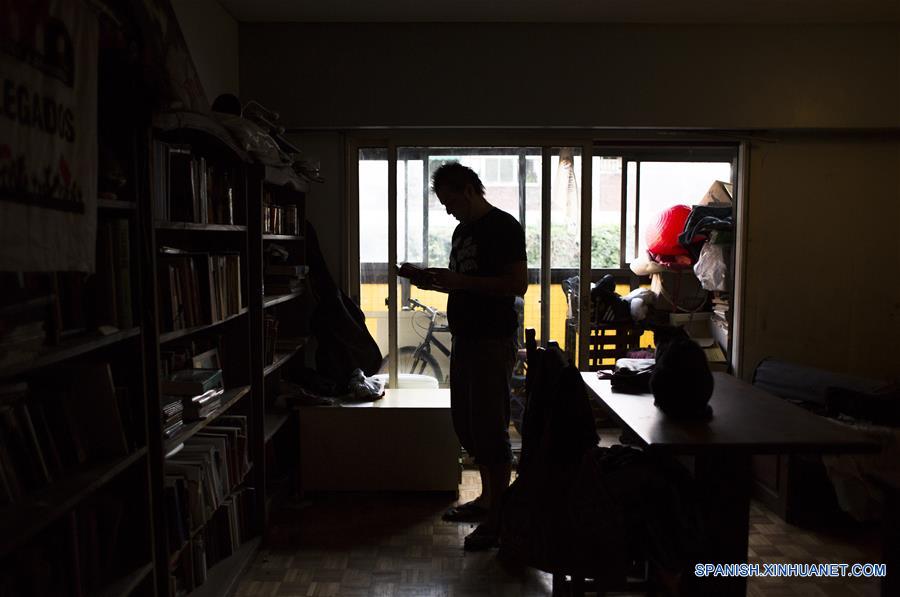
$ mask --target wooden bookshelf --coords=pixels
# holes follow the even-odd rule
[[[82,249],[93,256],[91,272],[61,271],[19,272],[3,281],[4,302],[17,301],[0,310],[0,329],[9,330],[8,323],[36,323],[36,301],[47,301],[42,322],[47,343],[31,359],[0,369],[3,385],[20,389],[6,394],[11,406],[0,441],[12,457],[4,458],[0,521],[0,583],[6,591],[31,593],[21,578],[43,573],[43,569],[22,563],[29,561],[50,564],[46,593],[111,597],[156,595],[153,526],[154,511],[147,493],[153,453],[148,432],[147,342],[144,245],[145,232],[142,146],[148,118],[139,55],[131,44],[131,26],[97,15],[98,36],[126,40],[119,48],[100,42],[95,65],[79,64],[80,72],[95,72],[96,101],[72,106],[78,123],[85,124],[77,113],[93,109],[96,130],[79,130],[81,137],[96,136],[97,148],[88,158],[94,178],[96,209],[82,215],[96,230]],[[102,571],[91,570],[103,551],[116,555]],[[82,240],[81,234],[60,240],[58,251]],[[45,217],[38,214],[21,223],[28,231]],[[118,531],[107,529],[88,538],[90,530],[114,522]],[[83,188],[88,181],[77,176],[72,182]],[[25,148],[25,161],[39,158]],[[83,164],[68,164],[77,174]],[[39,294],[43,296],[29,301],[19,300]],[[112,570],[112,564],[132,567]],[[60,16],[55,8],[46,17]],[[60,25],[71,26],[67,16]],[[121,578],[106,577],[121,572]]]
[[[256,451],[261,455],[256,487],[263,489],[257,495],[261,518],[265,524],[269,519],[271,500],[268,494],[273,478],[293,478],[295,471],[283,470],[288,459],[278,457],[272,449],[272,442],[284,440],[286,444],[300,445],[283,434],[296,433],[296,426],[288,424],[292,413],[275,408],[280,378],[289,376],[290,365],[302,358],[308,332],[308,322],[302,321],[306,297],[302,288],[286,294],[251,296],[250,319],[252,328],[251,359],[254,364],[252,382],[255,394],[262,398],[253,402],[255,416],[261,421],[260,433],[256,440]],[[253,200],[248,211],[248,222],[250,245],[251,285],[268,288],[267,280],[274,278],[271,283],[285,283],[285,276],[270,273],[272,266],[295,266],[297,270],[286,275],[298,280],[304,277],[303,266],[307,265],[305,237],[306,225],[306,204],[309,186],[305,180],[300,185],[278,178],[273,169],[260,166],[252,171],[249,181]],[[289,253],[286,262],[272,262],[264,250],[267,242],[282,242]],[[278,340],[298,339],[289,349],[280,349]],[[287,234],[275,233],[285,230],[297,233]],[[277,329],[272,325],[271,320],[277,320]]]
[[[231,312],[232,314],[211,323],[157,333],[152,341],[150,370],[157,399],[148,417],[154,442],[151,482],[158,526],[155,546],[156,584],[159,595],[168,595],[171,575],[185,587],[195,586],[190,596],[205,594],[224,562],[207,570],[207,579],[201,586],[178,562],[179,558],[193,558],[191,543],[214,520],[209,517],[187,532],[188,542],[169,554],[171,499],[180,500],[163,488],[178,454],[191,445],[197,445],[197,436],[210,426],[219,426],[223,415],[247,416],[247,450],[250,464],[239,484],[259,494],[262,492],[257,478],[261,455],[255,449],[257,438],[262,435],[262,420],[255,417],[256,401],[262,401],[253,384],[254,364],[246,348],[252,344],[252,320],[262,311],[254,291],[249,239],[254,235],[247,207],[258,201],[247,188],[250,158],[232,142],[230,136],[213,117],[182,112],[154,116],[149,145],[151,165],[166,159],[163,167],[151,167],[149,186],[155,193],[145,208],[152,226],[146,239],[145,254],[153,257],[148,269],[148,285],[154,289],[157,309],[153,314],[157,330],[165,313],[171,326],[171,312],[191,313],[199,305],[201,321],[212,313]],[[204,419],[188,422],[172,438],[163,438],[162,392],[158,380],[162,378],[162,357],[165,352],[167,366],[172,367],[171,355],[182,350],[195,357],[215,346],[226,383],[233,384],[221,398],[219,406]],[[176,178],[185,171],[170,168],[173,154],[194,168],[196,163],[201,172],[217,172],[228,188],[209,186],[205,201],[193,185],[186,186]],[[260,508],[257,508],[239,531],[245,540],[240,551],[249,561],[259,544]],[[207,268],[203,255],[235,257],[237,275],[233,279],[227,269],[217,270],[214,276],[212,258]],[[201,257],[185,269],[179,264],[173,269],[171,260],[179,255]],[[196,221],[161,221],[158,216],[179,215]],[[223,546],[204,543],[207,554]],[[235,313],[232,298],[240,295],[241,301]],[[215,524],[232,524],[217,517]],[[222,218],[222,206],[226,204],[227,217]],[[191,367],[181,360],[177,368]],[[173,274],[178,282],[177,291],[172,283]],[[162,245],[173,250],[160,253]],[[233,223],[201,223],[207,220]],[[181,459],[181,467],[193,459]],[[236,499],[232,507],[244,507]],[[194,195],[182,192],[192,187]],[[169,278],[163,278],[168,263]]]

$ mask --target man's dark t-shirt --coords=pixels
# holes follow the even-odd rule
[[[494,208],[474,222],[457,225],[453,234],[449,270],[459,273],[484,277],[502,275],[510,264],[527,260],[523,229],[514,217],[499,209]],[[454,335],[486,337],[510,337],[515,335],[518,325],[518,318],[515,308],[515,296],[495,296],[458,290],[449,293],[447,312],[449,327]]]

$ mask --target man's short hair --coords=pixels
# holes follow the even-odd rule
[[[475,190],[483,196],[485,191],[485,187],[479,177],[472,169],[454,161],[455,162],[446,162],[436,169],[432,176],[432,190],[436,192],[440,188],[447,188],[452,191],[462,193],[467,185],[471,184]]]

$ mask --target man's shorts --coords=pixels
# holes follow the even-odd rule
[[[510,419],[510,380],[516,357],[517,346],[514,338],[486,338],[455,336],[452,341],[450,372],[451,412],[455,431],[461,444],[478,465],[501,464],[511,462],[512,456],[508,431]]]

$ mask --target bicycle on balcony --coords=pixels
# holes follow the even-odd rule
[[[435,333],[450,332],[449,328],[446,322],[446,313],[424,304],[414,298],[409,298],[409,310],[421,310],[428,318],[427,327],[423,326],[425,332],[418,346],[404,346],[398,348],[398,373],[408,373],[426,375],[435,378],[440,385],[445,381],[442,370],[432,353],[432,346],[449,358],[451,349],[435,337]],[[388,373],[390,354],[383,358],[380,373]],[[444,324],[437,324],[440,319]],[[415,313],[413,321],[415,326]]]

